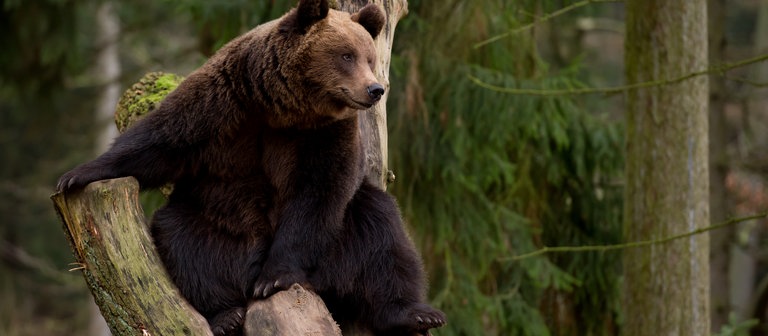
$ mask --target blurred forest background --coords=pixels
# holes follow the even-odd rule
[[[389,190],[397,196],[414,238],[422,251],[431,279],[430,300],[448,314],[450,323],[434,335],[615,335],[621,331],[621,251],[550,254],[516,261],[509,258],[547,246],[605,245],[622,242],[625,101],[623,95],[518,95],[489,90],[470,78],[505,87],[540,89],[571,89],[618,86],[624,83],[624,3],[617,1],[535,0],[409,0],[409,14],[397,25],[391,72],[391,93],[388,105],[390,167],[398,178]],[[57,177],[104,150],[115,133],[111,118],[118,95],[148,71],[163,71],[187,75],[225,42],[256,25],[277,17],[296,4],[292,1],[106,0],[0,0],[0,335],[104,335],[90,326],[97,317],[79,271],[67,272],[74,259],[49,199]],[[710,80],[711,218],[715,224],[733,216],[754,214],[768,209],[768,61],[713,74]],[[755,318],[766,324],[768,257],[766,221],[754,220],[711,232],[711,308],[713,333],[746,335]],[[714,66],[768,53],[768,0],[709,0],[710,61]]]

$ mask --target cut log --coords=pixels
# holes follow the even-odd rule
[[[277,336],[286,335],[326,335],[330,336],[341,335],[341,331],[319,296],[313,292],[307,290],[295,283],[289,290],[279,292],[266,300],[255,301],[249,306],[246,317],[245,330],[245,335]]]

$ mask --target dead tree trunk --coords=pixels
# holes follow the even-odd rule
[[[69,194],[55,194],[52,199],[61,220],[77,261],[75,269],[80,269],[113,335],[175,335],[212,335],[204,318],[186,303],[178,293],[167,275],[157,254],[145,224],[144,214],[138,201],[139,183],[133,178],[122,178],[91,183],[83,191]]]
[[[364,112],[363,117],[359,119],[366,150],[366,158],[369,170],[367,175],[371,181],[375,181],[379,187],[386,190],[386,184],[394,181],[394,174],[387,169],[387,142],[386,103],[390,89],[389,74],[395,27],[399,20],[407,14],[407,0],[373,0],[367,1],[339,0],[339,10],[353,13],[369,3],[377,4],[384,9],[386,17],[385,25],[375,42],[377,53],[376,75],[385,87],[385,93],[379,103]]]
[[[135,179],[129,177],[91,183],[83,191],[51,196],[77,260],[76,269],[80,268],[113,335],[211,335],[208,324],[180,295],[166,273],[152,243],[138,197],[139,189]],[[266,300],[255,301],[248,309],[245,326],[245,335],[342,335],[319,296],[296,285],[289,290],[278,293]],[[369,178],[383,188],[391,178],[386,166],[386,94],[377,105],[362,114],[360,125],[365,144]],[[374,3],[384,8],[387,20],[383,33],[376,40],[378,56],[377,75],[385,87],[389,88],[388,74],[395,25],[407,12],[407,0],[379,0],[367,1],[339,0],[337,8],[348,11],[355,11],[368,3]],[[136,90],[137,95],[168,94],[145,87],[154,83],[142,80],[142,90]],[[138,115],[121,115],[118,110],[118,126],[133,122]],[[126,94],[119,105],[139,103],[146,101]],[[153,106],[140,106],[150,112]],[[365,334],[356,330],[352,334]]]

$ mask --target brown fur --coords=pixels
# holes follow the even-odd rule
[[[365,326],[377,335],[401,335],[424,334],[446,322],[443,313],[423,303],[427,285],[418,253],[405,233],[394,199],[364,180],[363,158],[357,118],[359,111],[374,105],[384,91],[374,76],[375,52],[372,39],[383,28],[383,13],[372,4],[353,15],[328,9],[326,0],[302,0],[297,8],[279,19],[260,26],[227,44],[199,69],[192,73],[154,112],[121,135],[109,151],[61,176],[58,190],[78,189],[95,180],[134,175],[144,188],[154,188],[171,181],[175,186],[167,205],[157,211],[152,222],[152,232],[160,257],[183,295],[203,314],[217,335],[238,334],[247,301],[264,298],[297,282],[313,288],[323,297],[337,321]]]

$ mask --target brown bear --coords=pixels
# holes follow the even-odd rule
[[[362,144],[358,127],[358,114],[378,101],[385,91],[373,74],[376,54],[373,41],[386,21],[380,8],[370,4],[353,15],[330,9],[326,0],[301,0],[298,6],[280,18],[259,26],[228,43],[182,83],[152,113],[122,134],[105,154],[64,174],[58,182],[57,191],[77,190],[94,181],[133,175],[143,188],[156,188],[170,181],[175,185],[166,205],[154,214],[151,229],[154,241],[167,270],[185,298],[207,318],[215,335],[240,334],[244,310],[250,300],[264,298],[299,282],[320,294],[338,323],[361,325],[377,335],[427,335],[429,329],[445,325],[445,314],[424,303],[426,287],[425,274],[418,253],[406,234],[395,200],[366,179]]]

